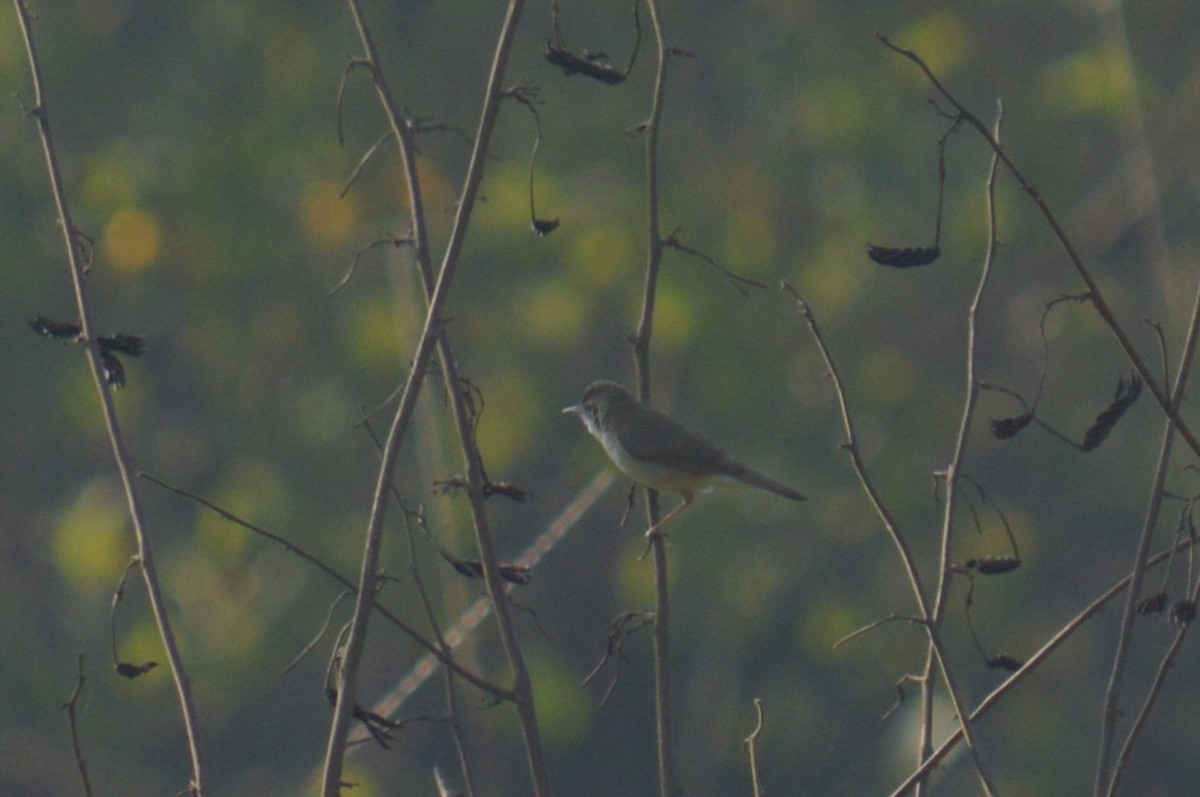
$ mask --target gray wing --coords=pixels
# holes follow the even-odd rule
[[[725,473],[730,459],[726,452],[700,435],[667,416],[643,405],[643,412],[617,433],[623,446],[635,458],[659,463],[686,472],[701,475],[713,475]]]

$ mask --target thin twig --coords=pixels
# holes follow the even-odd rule
[[[885,625],[897,621],[903,621],[914,624],[924,625],[928,622],[922,618],[900,615],[894,613],[888,616],[872,622],[854,631],[840,639],[833,645],[833,649],[837,649],[843,645],[849,643],[857,638]]]
[[[633,343],[639,400],[646,404],[650,399],[650,350],[659,270],[665,245],[660,230],[658,143],[670,54],[667,47],[656,0],[646,0],[658,54],[653,93],[649,116],[638,128],[645,136],[646,220],[647,259],[643,308]],[[670,631],[669,571],[665,535],[653,535],[648,542],[654,552],[655,600],[653,643],[655,670],[655,705],[659,790],[659,797],[677,797],[672,736],[670,662],[669,643]],[[647,521],[650,528],[656,527],[660,521],[657,491],[647,490]]]
[[[32,16],[24,0],[13,0],[22,31],[34,90],[34,105],[26,111],[37,121],[68,261],[84,347],[98,392],[115,461],[120,474],[137,546],[137,554],[159,635],[163,643],[175,685],[186,737],[191,767],[190,792],[197,797],[202,794],[204,767],[197,715],[189,680],[174,632],[171,626],[145,522],[141,499],[133,478],[133,469],[102,362],[104,355],[92,330],[91,312],[85,286],[86,265],[80,261],[77,232],[68,204],[57,154],[53,141],[41,68],[33,34]]]
[[[756,714],[756,725],[752,732],[743,741],[749,756],[753,793],[754,797],[765,797],[766,793],[761,786],[757,751],[758,743],[764,724],[764,715],[762,702],[761,698],[754,698],[753,703]]]
[[[1103,707],[1100,747],[1098,758],[1094,794],[1098,797],[1115,794],[1115,783],[1112,772],[1112,757],[1118,719],[1121,715],[1120,700],[1125,668],[1132,646],[1133,625],[1137,617],[1142,583],[1154,530],[1157,526],[1164,494],[1164,488],[1170,465],[1176,429],[1169,421],[1164,429],[1156,471],[1152,482],[1149,502],[1135,554],[1131,586],[1121,620],[1120,633]],[[1186,341],[1180,359],[1171,396],[1171,408],[1178,409],[1182,404],[1200,336],[1200,288],[1198,288]],[[1136,733],[1132,732],[1124,747],[1131,748]],[[1145,712],[1153,705],[1153,698],[1148,696]]]
[[[82,783],[85,797],[91,797],[92,793],[86,760],[83,751],[77,723],[77,705],[86,681],[84,666],[85,653],[79,652],[77,660],[77,674],[75,687],[70,697],[58,706],[67,712],[76,764]]]
[[[995,187],[999,158],[993,153],[985,188],[988,238],[988,243],[975,292],[967,313],[967,333],[965,363],[965,394],[962,413],[951,458],[944,471],[946,490],[937,570],[938,576],[932,615],[928,615],[931,627],[939,627],[944,617],[953,573],[953,538],[954,518],[958,501],[960,474],[979,394],[976,366],[978,320],[984,294],[990,278],[998,244],[995,197]],[[921,682],[921,727],[918,761],[923,760],[932,752],[933,713],[939,652],[934,650],[931,642]],[[1004,108],[998,102],[997,115],[993,134],[998,141]],[[988,778],[976,751],[975,761],[986,786]],[[963,722],[968,726],[971,721],[967,717]],[[956,707],[962,718],[962,707]]]
[[[324,621],[316,634],[307,644],[303,646],[298,654],[282,668],[282,673],[290,673],[320,642],[324,637],[332,623],[334,615],[344,599],[351,597],[354,593],[347,589],[338,595],[331,603]]]
[[[464,797],[474,797],[474,787],[469,755],[467,754],[457,702],[457,690],[453,671],[447,668],[444,672],[447,718],[459,765],[464,784]],[[449,658],[453,657],[452,649],[444,637],[421,573],[414,532],[412,527],[413,519],[405,506],[400,506],[404,514],[406,538],[408,543],[410,562],[410,572],[433,634],[441,651]],[[424,525],[424,518],[417,520]]]
[[[1178,630],[1164,654],[1157,670],[1151,686],[1117,758],[1107,796],[1112,797],[1117,794],[1121,779],[1128,766],[1135,744],[1146,724],[1163,690],[1167,675],[1173,667],[1191,624],[1190,621],[1180,623]],[[1190,594],[1189,600],[1193,606],[1200,600],[1200,583],[1197,584]]]

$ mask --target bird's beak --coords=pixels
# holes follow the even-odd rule
[[[583,411],[583,405],[572,405],[563,408],[562,411],[563,414],[571,414],[582,415]]]

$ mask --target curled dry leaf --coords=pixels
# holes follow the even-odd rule
[[[940,255],[940,246],[924,247],[894,248],[874,245],[868,243],[868,255],[872,261],[880,265],[896,268],[907,268],[928,265],[937,260]]]

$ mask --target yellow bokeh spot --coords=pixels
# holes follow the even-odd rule
[[[130,547],[125,537],[128,513],[120,492],[115,485],[105,480],[97,480],[88,484],[59,518],[55,526],[51,544],[54,561],[67,581],[82,590],[112,589],[120,570],[130,558]]]
[[[687,344],[692,336],[697,324],[696,309],[686,295],[679,290],[660,283],[660,288],[656,298],[655,307],[654,338],[656,343],[669,350],[679,350]]]
[[[851,308],[860,291],[866,272],[862,265],[862,246],[860,242],[847,236],[829,236],[819,244],[811,261],[801,263],[794,267],[794,279],[796,287],[807,302],[818,308],[822,318],[834,319],[842,316]]]
[[[357,364],[362,367],[373,369],[391,369],[395,367],[399,351],[404,351],[407,344],[407,336],[394,301],[390,295],[377,293],[357,300],[346,331],[345,340]]]
[[[793,105],[797,124],[804,132],[804,136],[822,144],[843,148],[853,147],[867,126],[874,123],[870,111],[864,98],[862,86],[851,81],[836,78],[811,82],[799,89]]]
[[[616,604],[637,609],[650,609],[655,605],[656,593],[654,566],[650,558],[641,558],[645,545],[631,544],[623,548],[617,570],[617,591]],[[641,501],[639,495],[639,501],[630,519],[630,524],[635,528],[645,529],[647,521],[645,506]],[[660,498],[660,509],[663,515],[677,505],[677,496],[668,495]],[[679,579],[681,568],[677,566],[670,568],[668,575],[669,585],[673,585]],[[618,478],[618,484],[622,483],[623,476]]]
[[[1050,107],[1065,109],[1071,112],[1102,112],[1120,116],[1135,95],[1135,79],[1127,60],[1120,51],[1101,50],[1081,53],[1060,61],[1046,69],[1041,76],[1039,88],[1043,103]]]
[[[560,748],[567,748],[579,742],[583,737],[591,721],[591,710],[588,695],[579,686],[578,676],[568,670],[557,657],[536,652],[528,660],[537,699],[537,717],[547,743]]]
[[[535,446],[531,436],[536,422],[543,412],[538,393],[530,380],[520,375],[506,372],[487,383],[484,388],[486,404],[478,426],[478,443],[483,454],[488,463],[498,468],[506,466],[523,453],[529,453]]]
[[[624,281],[639,263],[635,242],[627,229],[615,226],[602,227],[590,227],[576,237],[571,258],[573,271],[583,277],[591,287],[603,288]]]
[[[118,212],[111,217],[104,229],[103,246],[108,259],[119,271],[132,272],[140,271],[152,264],[159,255],[162,237],[159,223],[153,215],[141,210],[128,208]]]
[[[192,607],[186,618],[186,626],[206,656],[227,664],[252,657],[266,630],[263,614],[253,611],[254,604],[271,585],[254,570],[239,571],[236,576],[227,568],[193,550],[181,552],[168,561],[166,569],[172,596],[181,606]],[[248,536],[240,529],[231,529],[229,535]]]
[[[301,226],[310,244],[318,249],[330,250],[343,244],[351,234],[358,214],[355,200],[348,194],[345,198],[338,196],[341,189],[334,181],[316,181],[302,197],[300,210]]]
[[[895,43],[919,54],[934,73],[944,76],[953,72],[965,59],[969,50],[968,34],[957,18],[947,11],[939,11],[923,18],[895,37]],[[917,71],[912,69],[914,77],[920,79]]]
[[[508,233],[529,230],[531,221],[527,164],[507,163],[490,169],[490,174],[480,198],[485,200],[476,205],[474,218],[486,231]],[[553,205],[544,195],[544,187],[539,183],[537,188],[538,196],[547,209]],[[541,215],[548,215],[544,210]]]
[[[844,651],[835,650],[836,643],[863,625],[863,618],[851,607],[842,601],[822,601],[818,608],[802,612],[796,625],[796,639],[803,649],[806,657],[817,660],[837,660],[844,655]]]
[[[523,305],[524,331],[539,343],[562,348],[574,346],[579,340],[588,316],[588,298],[580,291],[560,281],[546,281],[534,288],[528,299]]]
[[[766,214],[753,207],[744,207],[731,214],[727,221],[724,232],[724,266],[739,274],[762,271],[764,266],[770,263],[776,251],[776,238],[775,231]]]
[[[136,181],[126,157],[98,158],[90,164],[83,185],[83,196],[92,207],[107,209],[135,203]]]
[[[866,394],[876,406],[891,406],[909,397],[917,387],[920,370],[919,365],[910,357],[902,351],[884,348],[871,352],[864,357],[858,371],[859,380],[865,386]]]

